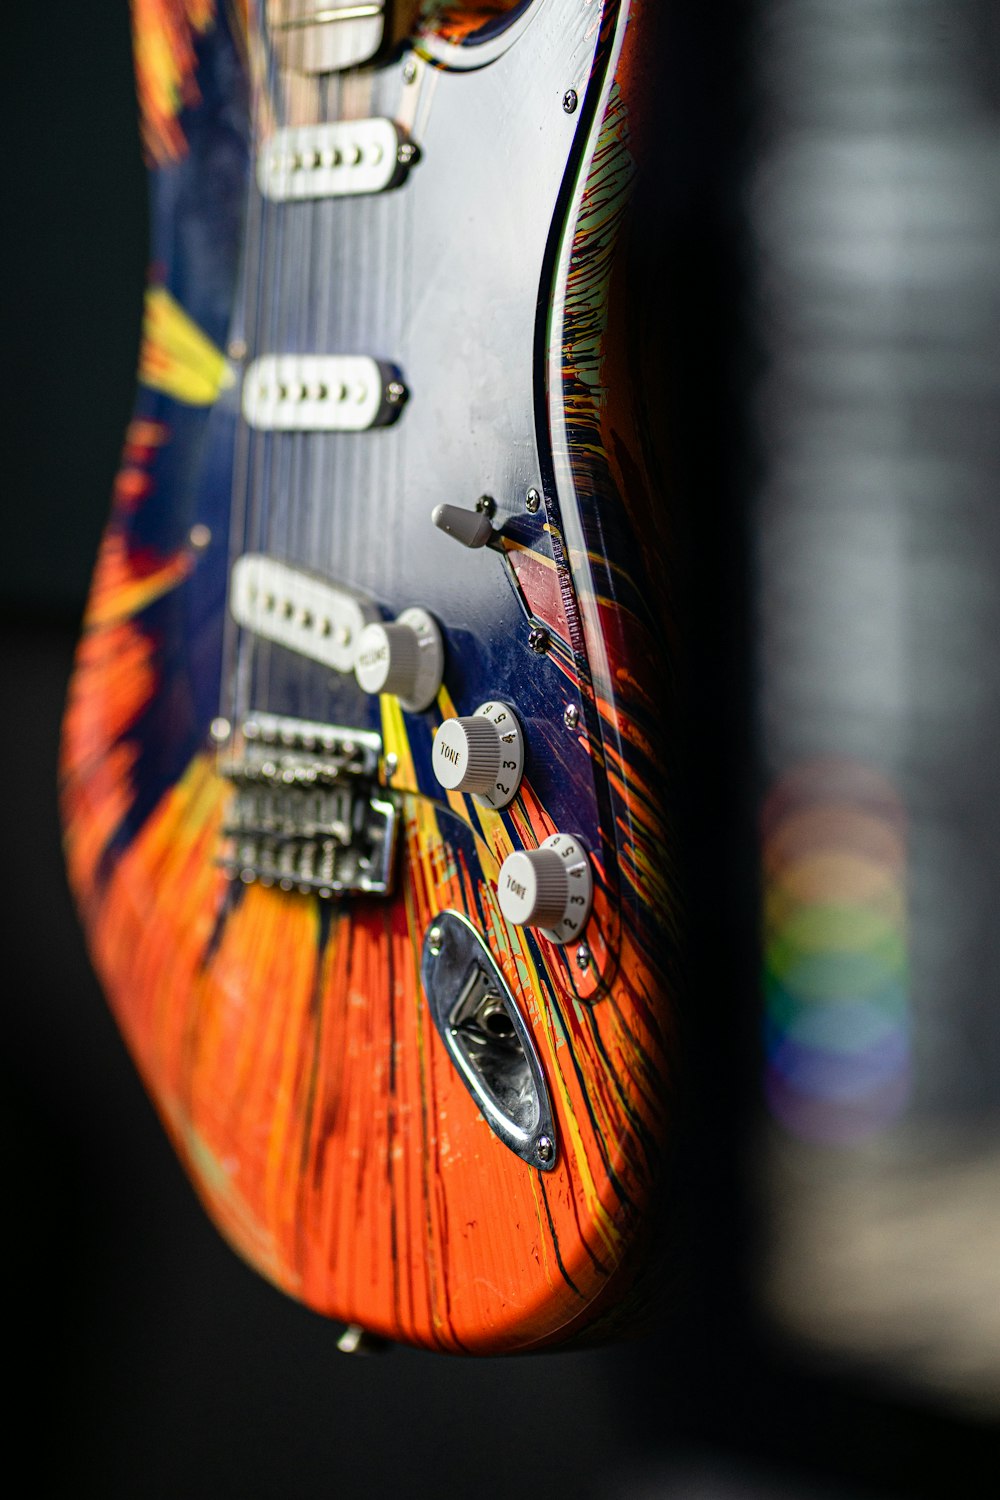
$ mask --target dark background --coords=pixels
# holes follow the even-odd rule
[[[5,16],[4,162],[3,546],[0,550],[0,691],[4,793],[5,1153],[12,1192],[7,1231],[12,1373],[34,1492],[56,1475],[104,1496],[234,1500],[340,1493],[501,1496],[515,1489],[553,1495],[719,1497],[993,1494],[976,1463],[997,1450],[989,1420],[959,1416],[939,1394],[892,1395],[893,1383],[844,1364],[807,1362],[771,1331],[758,1299],[759,1249],[767,1206],[748,1148],[759,1120],[755,800],[757,792],[752,583],[754,500],[767,459],[753,417],[753,396],[764,367],[755,253],[746,218],[746,188],[762,145],[760,5],[672,3],[664,58],[661,168],[646,200],[650,253],[663,257],[668,296],[663,335],[675,493],[687,500],[681,545],[686,562],[688,744],[682,842],[690,908],[684,1102],[669,1203],[671,1307],[646,1339],[619,1349],[517,1360],[462,1362],[402,1350],[368,1361],[338,1355],[335,1329],[281,1297],[231,1255],[202,1215],[153,1116],[91,975],[62,874],[54,794],[58,723],[82,604],[131,400],[145,260],[144,175],[137,147],[126,4],[55,0]]]

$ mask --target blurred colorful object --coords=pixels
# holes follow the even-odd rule
[[[795,768],[777,781],[764,804],[762,833],[766,984],[766,1095],[771,1112],[783,1126],[806,1140],[849,1144],[895,1121],[908,1100],[910,1084],[910,1029],[906,924],[906,816],[898,795],[879,772],[847,759],[818,759]]]

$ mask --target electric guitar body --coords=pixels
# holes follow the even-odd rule
[[[643,1301],[644,1228],[668,1134],[673,1035],[673,900],[664,798],[669,626],[666,501],[651,475],[657,394],[647,381],[633,192],[650,114],[652,0],[539,0],[429,5],[403,29],[379,4],[224,5],[221,0],[134,0],[137,69],[152,193],[152,252],[139,392],[89,604],[65,721],[61,790],[69,869],[96,966],[137,1066],[207,1210],[234,1248],[278,1286],[316,1310],[385,1338],[450,1352],[497,1353],[612,1336]]]

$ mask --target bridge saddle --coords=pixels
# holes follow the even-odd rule
[[[230,878],[328,899],[349,894],[387,895],[391,893],[398,828],[398,804],[381,780],[382,744],[378,734],[256,712],[246,719],[221,758],[220,769],[234,789],[223,830],[224,848],[219,863]]]

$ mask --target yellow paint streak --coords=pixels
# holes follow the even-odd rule
[[[140,356],[139,378],[142,384],[168,395],[187,406],[210,406],[217,400],[222,390],[232,385],[235,377],[224,355],[210,340],[164,287],[152,287],[146,292],[143,343]]]

